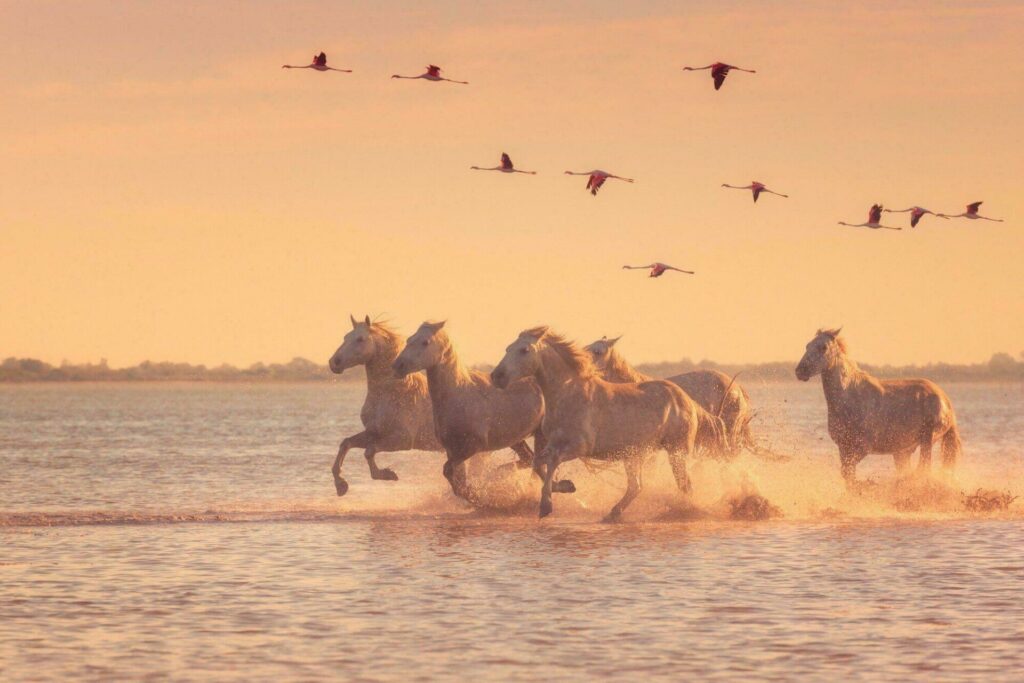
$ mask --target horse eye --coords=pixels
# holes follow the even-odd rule
[[[365,341],[365,338],[363,337],[359,337],[358,339],[357,337],[357,342],[359,342],[361,343]]]
[[[520,350],[520,354],[523,355],[527,354],[529,349],[523,348],[521,349]]]
[[[604,355],[605,351],[603,350],[597,350],[595,353],[595,355],[601,356],[599,355]]]
[[[429,340],[425,340],[422,342],[422,346],[425,347],[429,345]]]

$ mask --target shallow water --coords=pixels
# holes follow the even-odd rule
[[[1024,665],[1024,517],[1020,499],[1004,512],[965,513],[960,492],[982,487],[1024,494],[1024,386],[948,385],[962,427],[966,455],[952,484],[894,483],[891,460],[872,455],[860,475],[875,482],[860,497],[847,495],[839,481],[834,447],[827,438],[820,384],[750,386],[762,440],[794,460],[776,465],[745,457],[733,465],[694,462],[695,507],[682,505],[659,458],[647,471],[647,488],[618,526],[598,523],[622,490],[622,474],[614,468],[591,473],[577,463],[566,469],[581,492],[556,498],[555,516],[538,523],[529,477],[484,489],[506,512],[473,512],[451,497],[440,474],[440,456],[418,453],[380,455],[377,462],[396,468],[400,482],[370,482],[362,455],[351,452],[344,468],[352,489],[343,499],[336,498],[328,469],[341,436],[357,430],[362,387],[346,385],[156,385],[0,386],[0,677],[5,680],[187,678],[399,680],[625,678],[842,678],[1018,680]],[[750,492],[763,495],[784,513],[781,519],[745,523],[729,520],[729,498]]]

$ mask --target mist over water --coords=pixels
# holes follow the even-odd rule
[[[891,458],[870,455],[858,471],[866,486],[859,496],[847,494],[839,477],[836,450],[827,435],[820,383],[750,386],[760,442],[793,459],[775,464],[745,455],[732,464],[691,460],[695,493],[681,501],[662,455],[653,457],[644,474],[645,490],[616,526],[598,522],[624,490],[621,467],[564,466],[579,493],[556,496],[554,516],[536,520],[536,483],[528,473],[509,473],[510,453],[493,456],[473,473],[489,509],[474,511],[450,495],[437,453],[380,454],[377,463],[395,468],[400,482],[371,482],[361,452],[350,452],[343,470],[352,487],[344,499],[335,496],[329,468],[341,437],[358,431],[363,388],[346,385],[73,385],[0,387],[0,673],[14,681],[37,674],[88,679],[249,671],[250,678],[335,676],[407,681],[410,670],[424,679],[484,677],[505,680],[597,675],[625,669],[647,677],[856,676],[862,670],[905,679],[980,675],[1008,681],[1024,666],[1024,560],[1024,504],[1018,499],[1003,511],[966,510],[965,496],[979,489],[1024,495],[1024,386],[948,384],[966,445],[955,479],[895,479]],[[765,521],[736,521],[735,502],[759,495],[780,515]]]

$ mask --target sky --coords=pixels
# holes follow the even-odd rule
[[[285,361],[296,355],[326,361],[350,327],[349,314],[386,318],[408,335],[425,319],[442,319],[466,362],[494,363],[521,329],[542,323],[583,342],[623,334],[619,349],[634,362],[687,358],[737,362],[798,360],[817,327],[842,325],[854,358],[876,363],[977,362],[997,351],[1024,352],[1024,161],[1024,5],[1016,2],[508,2],[65,2],[0,2],[0,355],[128,365],[147,359],[213,364]],[[878,231],[838,227],[836,221],[863,222],[872,203],[956,213],[977,199],[1000,223],[924,218],[916,230]],[[595,199],[566,171],[595,168],[637,179],[635,185],[609,181]],[[708,73],[681,71],[720,60],[758,71],[732,74],[716,93]],[[391,73],[416,75],[430,62],[471,85],[391,80]],[[319,49],[352,74],[283,70],[282,63],[303,64]],[[656,260],[698,271],[653,279],[620,266]],[[470,165],[495,166],[502,151],[537,176],[474,172]],[[790,199],[721,189],[760,180]],[[907,225],[907,214],[887,214],[887,224]]]

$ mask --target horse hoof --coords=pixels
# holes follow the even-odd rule
[[[398,475],[394,471],[389,468],[380,469],[378,478],[381,480],[394,481],[398,481]]]
[[[554,483],[553,492],[570,494],[575,493],[577,489],[571,480],[561,480]]]
[[[602,523],[610,524],[619,522],[621,518],[621,514],[617,511],[613,510],[607,515],[603,518]]]
[[[551,514],[553,508],[552,504],[550,500],[542,500],[540,504],[539,518],[542,519]]]
[[[335,477],[335,484],[337,495],[338,497],[344,496],[348,492],[349,488],[347,481],[340,477]]]

